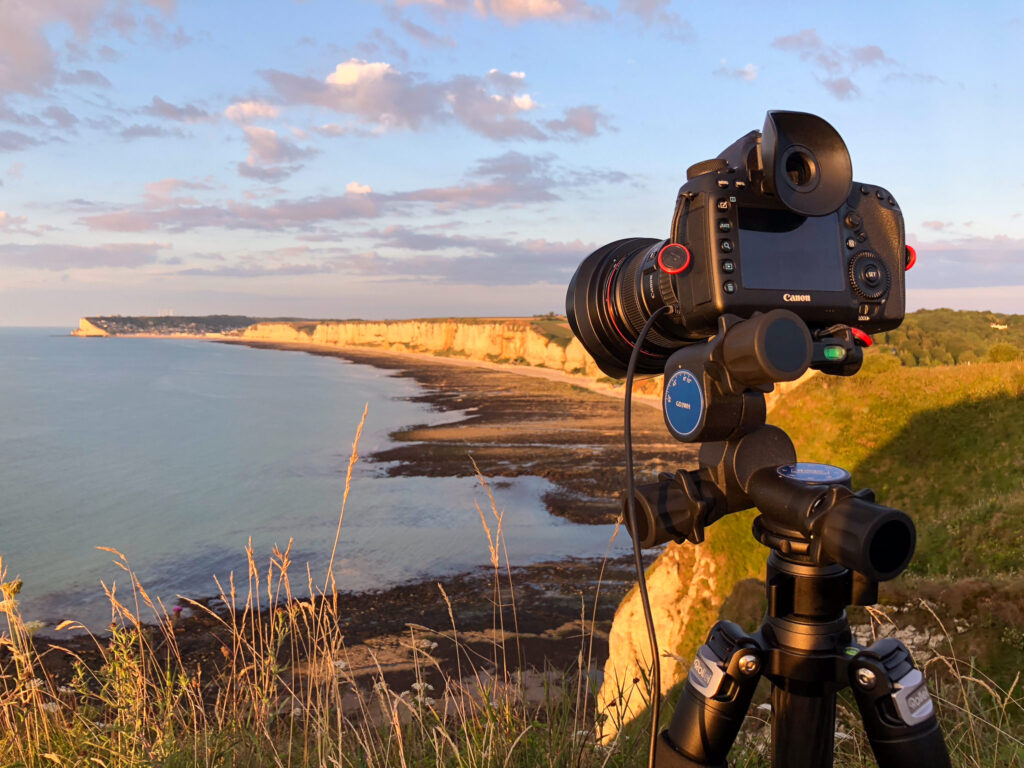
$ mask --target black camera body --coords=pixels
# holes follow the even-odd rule
[[[686,245],[692,257],[689,268],[676,275],[673,288],[681,309],[685,338],[700,341],[716,331],[718,316],[729,313],[748,318],[753,312],[779,308],[790,309],[813,328],[842,324],[854,326],[869,334],[893,329],[904,319],[906,255],[904,221],[898,205],[890,193],[877,186],[852,182],[837,209],[821,215],[804,216],[790,209],[781,197],[767,189],[762,161],[763,135],[755,130],[728,148],[716,160],[692,166],[677,201],[670,242]],[[776,184],[789,184],[791,180],[777,178]]]
[[[717,158],[691,165],[677,199],[669,240],[635,238],[605,245],[587,257],[577,270],[567,293],[567,315],[574,332],[606,374],[620,379],[643,324],[660,306],[671,306],[672,314],[659,317],[642,346],[637,373],[660,373],[673,350],[705,341],[717,332],[719,318],[727,314],[743,318],[779,307],[796,313],[816,337],[841,324],[869,334],[897,328],[905,314],[905,272],[914,257],[906,246],[903,216],[892,194],[878,186],[853,182],[850,155],[840,135],[824,119],[805,113],[774,111],[767,114],[763,131],[752,131],[725,149]]]

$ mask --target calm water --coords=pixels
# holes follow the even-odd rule
[[[152,592],[173,601],[175,595],[206,596],[216,594],[213,574],[225,579],[232,570],[245,581],[244,548],[250,536],[264,565],[273,545],[294,539],[293,558],[303,573],[308,561],[321,584],[336,528],[352,440],[365,402],[370,413],[359,447],[364,456],[389,445],[388,433],[404,425],[436,423],[454,418],[407,400],[420,391],[415,383],[369,367],[308,354],[172,339],[80,339],[62,335],[63,329],[0,329],[0,550],[9,575],[23,578],[22,608],[27,617],[53,621],[73,617],[100,629],[110,620],[100,581],[127,586],[125,575],[97,545],[123,551]],[[487,540],[473,502],[489,506],[483,489],[472,478],[387,478],[379,464],[359,463],[345,515],[336,571],[340,588],[357,590],[389,586],[420,577],[463,571],[488,562]],[[515,563],[604,554],[611,526],[578,526],[548,515],[539,499],[550,486],[540,478],[527,477],[496,485],[497,504],[507,510],[504,526],[511,558]]]

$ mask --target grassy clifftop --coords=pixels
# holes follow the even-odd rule
[[[869,356],[864,372],[848,380],[820,376],[780,401],[770,420],[791,433],[801,460],[826,462],[846,467],[853,473],[855,485],[874,487],[882,503],[906,510],[915,520],[920,538],[911,573],[958,578],[1024,571],[1024,535],[1020,523],[1024,508],[1024,363],[1016,362],[925,368],[897,367],[880,355]]]

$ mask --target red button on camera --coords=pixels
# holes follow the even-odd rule
[[[906,252],[906,261],[905,270],[909,270],[916,264],[917,256],[916,250],[912,247],[908,245],[905,246]]]
[[[856,343],[864,347],[870,347],[873,343],[871,336],[859,329],[852,326],[850,329]]]

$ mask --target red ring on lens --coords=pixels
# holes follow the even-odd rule
[[[615,274],[625,259],[617,262],[613,267],[607,282],[608,288],[606,294],[606,305],[609,317],[613,326],[622,339],[632,348],[635,348],[635,343],[629,340],[619,327],[615,320],[615,313],[611,295],[611,290]],[[647,352],[642,347],[638,349],[641,354],[656,358],[662,358],[665,356]]]
[[[678,274],[687,269],[691,262],[692,257],[690,251],[685,245],[673,243],[668,243],[658,252],[657,263],[659,268],[667,274]],[[677,268],[670,268],[666,267],[663,261],[663,255],[666,250],[675,247],[682,248],[686,254],[686,260],[683,265]]]

